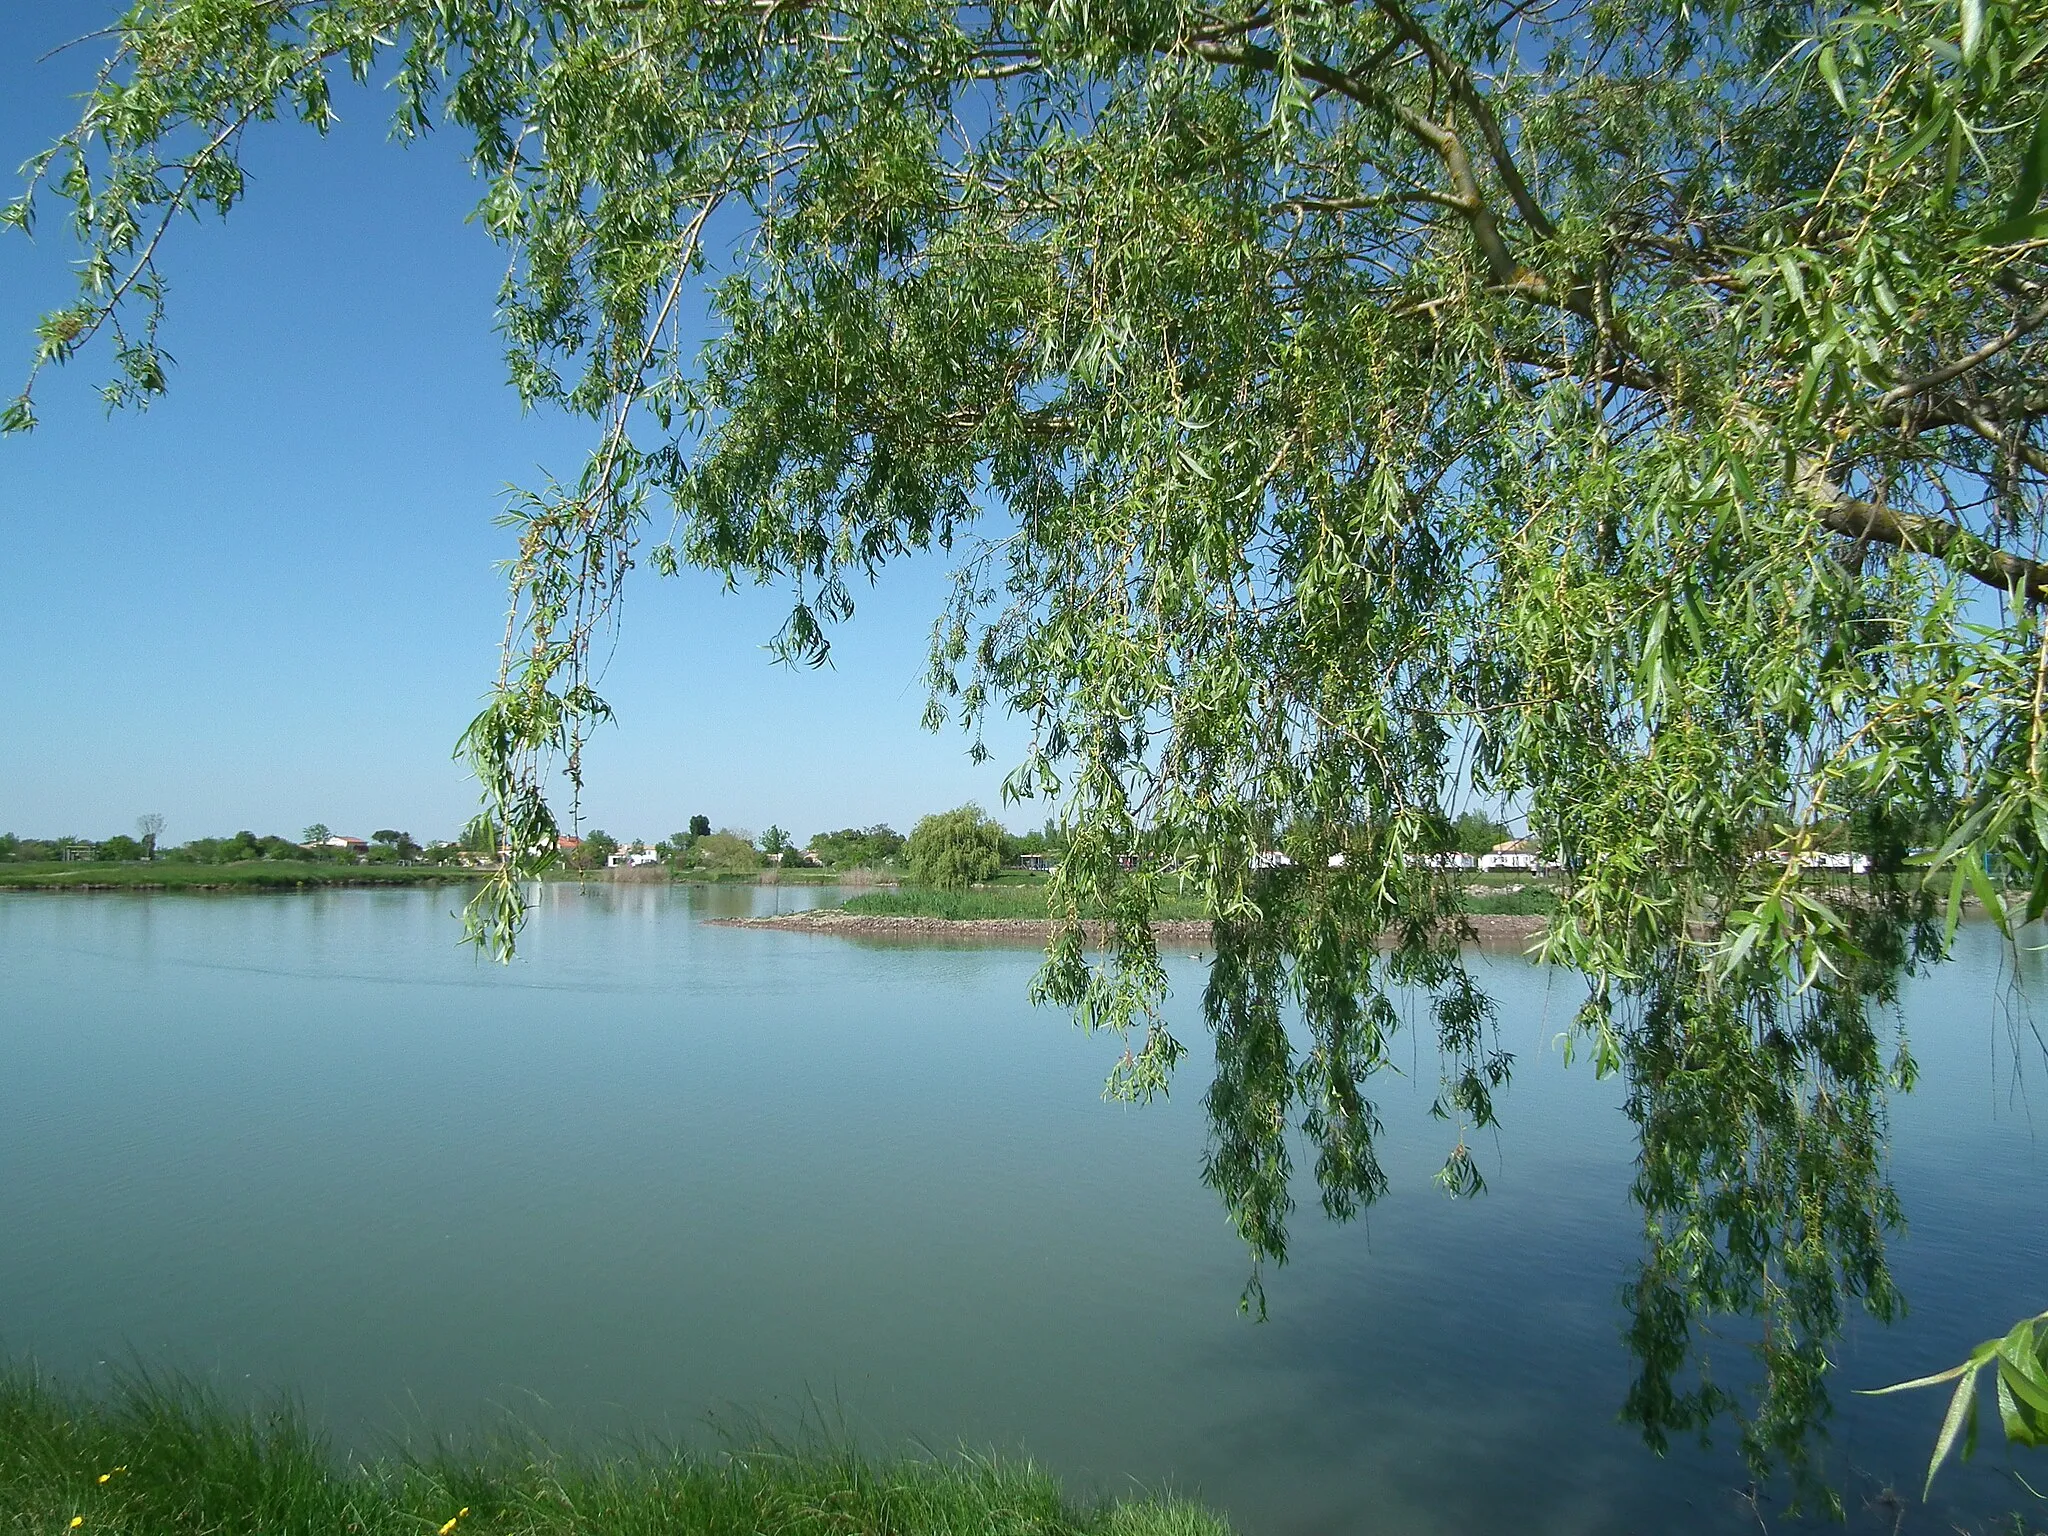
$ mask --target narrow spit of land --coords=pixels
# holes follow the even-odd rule
[[[510,1440],[475,1454],[437,1444],[422,1455],[363,1461],[339,1459],[292,1414],[237,1414],[188,1389],[133,1382],[112,1402],[73,1396],[19,1371],[0,1377],[0,1531],[185,1536],[195,1533],[331,1532],[359,1536],[587,1536],[841,1536],[852,1531],[897,1536],[1230,1536],[1224,1521],[1195,1505],[1165,1497],[1086,1505],[1067,1499],[1054,1479],[1027,1463],[987,1458],[868,1460],[846,1451],[773,1447],[708,1456],[674,1449],[588,1457],[561,1456],[536,1442]]]
[[[1042,885],[1008,883],[953,892],[913,887],[858,895],[837,906],[764,916],[710,920],[717,925],[923,942],[952,939],[1044,943],[1053,930]],[[1465,921],[1480,942],[1526,941],[1540,932],[1556,900],[1548,890],[1515,886],[1469,892]],[[1198,901],[1170,895],[1160,906],[1152,926],[1156,940],[1176,946],[1203,946],[1212,940],[1212,926]]]
[[[711,925],[862,937],[914,940],[965,938],[1045,943],[1052,934],[1053,922],[1047,917],[951,918],[853,912],[843,908],[819,908],[798,912],[742,918],[707,919]],[[1463,919],[1480,943],[1527,941],[1541,932],[1547,919],[1534,915],[1469,913]],[[1207,945],[1212,939],[1212,924],[1206,919],[1160,919],[1151,924],[1156,939],[1174,945]]]

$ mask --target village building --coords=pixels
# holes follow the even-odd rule
[[[1522,838],[1505,841],[1496,845],[1492,851],[1479,857],[1476,862],[1477,869],[1482,872],[1518,871],[1535,873],[1544,865],[1534,839]]]

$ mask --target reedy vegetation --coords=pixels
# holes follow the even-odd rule
[[[475,1456],[442,1445],[425,1455],[342,1463],[290,1411],[242,1415],[193,1390],[140,1379],[109,1401],[86,1400],[19,1372],[0,1378],[0,1530],[48,1532],[76,1516],[81,1534],[120,1530],[139,1536],[276,1536],[280,1533],[347,1532],[370,1536],[586,1533],[614,1536],[820,1536],[852,1530],[928,1536],[1226,1536],[1223,1522],[1192,1504],[1164,1497],[1080,1508],[1064,1500],[1055,1481],[1027,1464],[972,1458],[870,1462],[849,1452],[765,1446],[715,1456],[657,1449],[605,1457],[573,1457],[516,1437]]]
[[[1456,946],[1453,877],[1419,866],[1464,785],[1519,806],[1571,867],[1541,954],[1589,978],[1572,1037],[1631,1083],[1649,1251],[1632,1295],[1642,1372],[1629,1407],[1656,1444],[1734,1402],[1688,1364],[1698,1311],[1756,1314],[1764,1384],[1742,1432],[1753,1463],[1805,1465],[1845,1295],[1889,1317],[1882,1095],[1913,1068],[1876,1013],[1944,939],[1930,891],[2002,908],[1986,859],[2048,902],[2042,525],[2048,36],[2043,0],[1887,0],[1862,8],[1572,0],[1090,0],[841,0],[146,0],[130,13],[79,127],[31,169],[40,196],[68,207],[87,252],[80,299],[43,323],[41,362],[111,337],[116,402],[161,390],[159,235],[179,209],[233,206],[245,131],[274,115],[325,125],[335,78],[389,77],[405,135],[448,120],[472,138],[484,224],[513,254],[501,308],[516,388],[596,424],[584,471],[520,498],[501,687],[466,735],[493,841],[553,849],[545,782],[603,716],[590,650],[635,559],[787,585],[786,657],[819,662],[862,582],[907,550],[952,549],[960,581],[933,640],[931,719],[1021,710],[1034,732],[1010,790],[1060,801],[1071,841],[1052,898],[1066,919],[1037,988],[1090,1024],[1137,1031],[1114,1091],[1158,1092],[1180,1054],[1147,921],[1170,870],[1222,918],[1205,1011],[1219,1048],[1210,1175],[1257,1254],[1284,1256],[1291,1120],[1313,1146],[1325,1207],[1346,1215],[1382,1191],[1370,1098],[1407,987],[1427,993],[1446,1060],[1447,1188],[1479,1187],[1467,1133],[1490,1124],[1510,1066]],[[1846,819],[1881,871],[1858,901],[1821,900],[1803,857]],[[477,937],[506,949],[523,913],[512,871],[478,899]],[[674,321],[700,281],[722,329],[702,356],[687,356]],[[1091,959],[1078,919],[1110,914],[1107,951]],[[1261,873],[1250,855],[1278,841],[1298,867]],[[642,547],[656,508],[675,512],[675,538]]]

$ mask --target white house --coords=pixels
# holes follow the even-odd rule
[[[1483,867],[1480,858],[1469,853],[1457,852],[1448,852],[1420,856],[1410,860],[1414,867],[1442,870],[1461,871],[1473,871]]]
[[[621,847],[606,858],[607,868],[639,867],[659,863],[659,855],[645,845],[637,843]]]
[[[1476,862],[1477,869],[1482,872],[1514,871],[1534,873],[1542,867],[1542,860],[1533,842],[1526,838],[1506,841],[1496,845],[1490,853],[1480,856]]]

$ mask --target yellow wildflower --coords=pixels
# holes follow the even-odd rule
[[[438,1536],[451,1536],[459,1521],[470,1513],[469,1508],[465,1506],[460,1509],[457,1514],[439,1528]]]
[[[83,1524],[83,1516],[73,1516],[70,1522],[70,1528],[75,1529]]]

